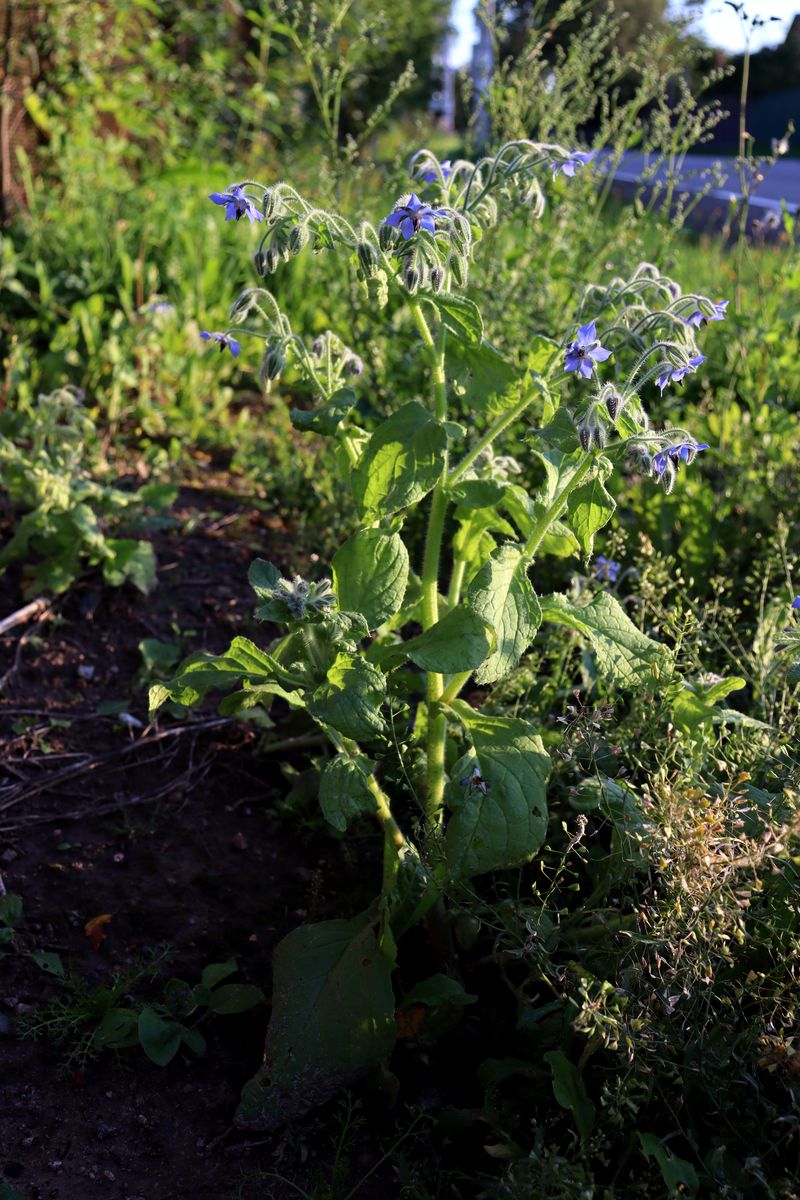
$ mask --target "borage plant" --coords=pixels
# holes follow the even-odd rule
[[[226,216],[260,214],[256,269],[262,277],[308,246],[338,253],[356,270],[373,303],[390,311],[391,336],[413,343],[428,369],[429,395],[407,400],[369,432],[357,425],[354,380],[363,371],[360,357],[330,331],[307,345],[265,287],[248,288],[233,305],[230,329],[214,336],[223,351],[251,335],[263,343],[262,377],[270,382],[288,365],[317,395],[316,407],[292,414],[296,427],[337,441],[342,469],[361,524],[334,555],[330,579],[283,578],[277,566],[258,559],[249,575],[260,604],[256,617],[286,630],[265,649],[237,636],[224,656],[193,655],[170,682],[151,689],[153,711],[167,700],[196,705],[211,689],[236,688],[220,705],[228,715],[280,700],[309,713],[333,747],[321,773],[320,802],[326,821],[340,834],[365,813],[377,818],[384,840],[382,893],[361,916],[300,927],[284,938],[275,955],[273,1008],[264,1067],[245,1090],[238,1118],[244,1125],[272,1127],[320,1102],[386,1058],[395,1040],[393,978],[398,938],[425,921],[445,974],[457,974],[448,939],[447,897],[476,875],[527,864],[542,846],[547,830],[547,786],[552,764],[536,727],[525,718],[488,715],[461,696],[470,678],[482,689],[508,676],[531,646],[543,620],[569,626],[592,648],[598,674],[611,685],[633,688],[666,681],[673,669],[670,653],[639,630],[599,579],[574,595],[537,595],[529,573],[547,553],[592,555],[594,537],[615,511],[606,483],[615,466],[630,462],[671,490],[679,468],[703,449],[686,429],[651,430],[641,398],[648,385],[670,386],[703,362],[695,340],[700,326],[725,312],[707,297],[688,295],[648,263],[631,277],[587,289],[562,344],[539,337],[521,371],[484,339],[480,309],[465,293],[474,242],[506,211],[524,204],[535,219],[555,176],[588,168],[589,157],[554,145],[514,142],[479,162],[440,163],[428,150],[415,155],[410,170],[420,192],[402,197],[377,227],[313,207],[285,182],[266,187],[245,180],[226,189],[238,201]],[[529,433],[541,481],[529,489],[517,462],[494,449],[531,409],[539,425]],[[407,541],[415,508],[427,507],[427,529],[418,572],[413,571]],[[471,443],[455,414],[484,430]]]

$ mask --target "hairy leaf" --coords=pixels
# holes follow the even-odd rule
[[[366,913],[350,920],[334,920],[297,928],[279,943],[274,958],[272,1015],[268,1031],[264,1066],[245,1087],[236,1122],[244,1128],[275,1129],[325,1102],[374,1067],[391,1049],[395,1040],[394,1007],[390,962],[379,949],[373,919]]]
[[[495,551],[473,579],[467,595],[467,604],[496,632],[495,650],[479,667],[475,674],[476,683],[489,683],[505,677],[518,663],[522,655],[531,644],[541,621],[541,608],[527,573],[527,565],[520,546],[508,542]]]
[[[326,765],[320,780],[319,800],[324,817],[333,828],[340,832],[344,832],[352,820],[360,816],[373,814],[375,810],[375,800],[368,787],[369,763],[362,755],[355,759],[345,754],[338,754]]]
[[[668,650],[638,630],[615,597],[605,591],[597,594],[588,605],[579,605],[571,598],[562,594],[554,594],[542,599],[543,620],[566,625],[587,637],[595,652],[598,671],[611,685],[633,688],[651,685],[666,672],[670,659]]]
[[[363,518],[369,521],[400,510],[421,499],[434,487],[442,472],[447,446],[447,431],[420,402],[412,401],[395,413],[373,433],[352,474],[352,486],[356,503]]]
[[[376,629],[399,611],[402,606],[409,575],[409,556],[401,537],[396,533],[387,534],[378,529],[370,528],[359,531],[339,548],[333,559],[333,585],[340,607],[344,610],[361,613],[370,629]]]
[[[357,655],[341,652],[328,670],[326,681],[316,689],[308,706],[309,712],[321,724],[330,726],[353,740],[370,739],[383,731],[385,723],[380,713],[386,694],[386,680],[382,672],[365,659]]]
[[[483,716],[461,700],[450,705],[472,740],[475,753],[463,757],[453,770],[446,796],[448,804],[453,811],[446,828],[445,847],[447,860],[453,876],[462,878],[527,863],[543,843],[547,828],[546,786],[551,770],[551,760],[532,724],[520,719]]]

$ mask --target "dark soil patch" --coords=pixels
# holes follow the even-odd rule
[[[259,552],[287,565],[279,524],[263,514],[243,516],[235,501],[191,493],[174,510],[182,525],[154,533],[160,568],[158,586],[149,598],[88,579],[54,603],[53,616],[0,638],[0,675],[8,671],[0,708],[0,866],[6,891],[22,896],[25,908],[14,951],[0,958],[0,1182],[18,1189],[27,1200],[179,1200],[237,1196],[242,1172],[276,1170],[292,1176],[291,1162],[309,1155],[302,1177],[309,1179],[328,1153],[313,1118],[307,1129],[272,1139],[246,1137],[231,1126],[239,1090],[259,1065],[268,1015],[266,1003],[239,1016],[215,1017],[203,1027],[209,1049],[202,1059],[183,1052],[165,1069],[152,1064],[138,1047],[63,1070],[68,1048],[18,1038],[20,1019],[52,995],[64,994],[64,985],[37,967],[26,951],[57,952],[70,975],[94,990],[166,942],[172,955],[157,979],[134,986],[135,998],[153,999],[171,974],[196,983],[205,964],[237,956],[241,981],[253,981],[269,993],[270,959],[276,941],[299,922],[342,913],[342,892],[357,904],[374,891],[373,866],[361,866],[359,848],[334,842],[311,824],[301,829],[276,814],[288,787],[277,761],[258,753],[262,730],[236,723],[213,723],[213,706],[190,731],[159,739],[146,725],[146,687],[138,644],[145,637],[219,652],[235,632],[263,639],[264,631],[248,624],[254,601],[247,583],[247,564]],[[0,580],[0,617],[22,605],[18,579],[11,573]],[[381,1156],[374,1138],[355,1145],[356,1180]],[[110,913],[106,939],[95,951],[83,931],[87,920]],[[298,1193],[266,1176],[245,1195],[280,1198]],[[360,1197],[393,1195],[393,1186],[380,1171],[362,1191]],[[97,706],[115,699],[141,726],[117,715],[98,717]]]

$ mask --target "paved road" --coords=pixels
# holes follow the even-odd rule
[[[716,228],[723,224],[730,201],[738,199],[740,195],[738,174],[732,160],[706,155],[687,155],[683,161],[678,190],[691,192],[708,191],[692,214],[692,225]],[[790,213],[797,214],[800,209],[800,161],[795,159],[781,159],[766,170],[764,179],[757,184],[751,197],[748,218],[748,233],[763,226],[766,220],[774,224],[771,213],[780,216],[782,203],[785,202]],[[624,197],[630,197],[643,180],[656,185],[665,181],[668,168],[662,167],[651,176],[646,156],[630,153],[625,155],[614,175],[615,187]]]

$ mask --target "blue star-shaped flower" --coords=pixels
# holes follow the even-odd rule
[[[234,185],[225,193],[214,192],[208,196],[216,205],[225,206],[225,217],[226,221],[231,219],[240,220],[242,216],[247,216],[251,223],[263,221],[263,215],[256,206],[253,200],[244,193],[243,188],[239,185]]]
[[[697,355],[690,359],[688,363],[675,368],[669,368],[656,378],[656,384],[662,393],[670,381],[680,383],[688,373],[692,372],[706,360],[706,356],[702,355]]]
[[[714,315],[708,316],[697,308],[686,320],[686,324],[697,327],[709,321],[720,321],[725,319],[726,315],[726,311],[729,301],[725,300],[714,304]]]
[[[221,352],[228,348],[235,359],[238,356],[240,351],[240,345],[237,339],[229,335],[218,332],[214,332],[202,331],[200,335],[201,339],[206,340],[211,340],[219,345]]]
[[[589,152],[583,152],[577,151],[571,153],[567,158],[558,162],[552,164],[553,179],[555,179],[559,173],[562,173],[570,178],[574,176],[577,168],[585,166],[595,158],[595,151]]]
[[[659,452],[653,458],[653,468],[658,478],[661,479],[670,462],[676,466],[682,461],[690,464],[699,452],[709,448],[709,444],[690,442],[678,443]]]
[[[566,349],[565,371],[575,371],[584,378],[591,378],[594,369],[595,363],[604,362],[610,357],[611,351],[603,348],[596,336],[596,321],[591,321],[578,329],[576,340]]]
[[[409,239],[420,229],[424,229],[431,233],[435,233],[435,217],[445,215],[444,209],[435,209],[420,200],[416,194],[412,193],[406,202],[398,207],[385,218],[385,225],[398,229],[405,240]]]
[[[596,557],[593,566],[592,574],[595,579],[615,583],[617,582],[622,565],[614,560],[601,555]]]

